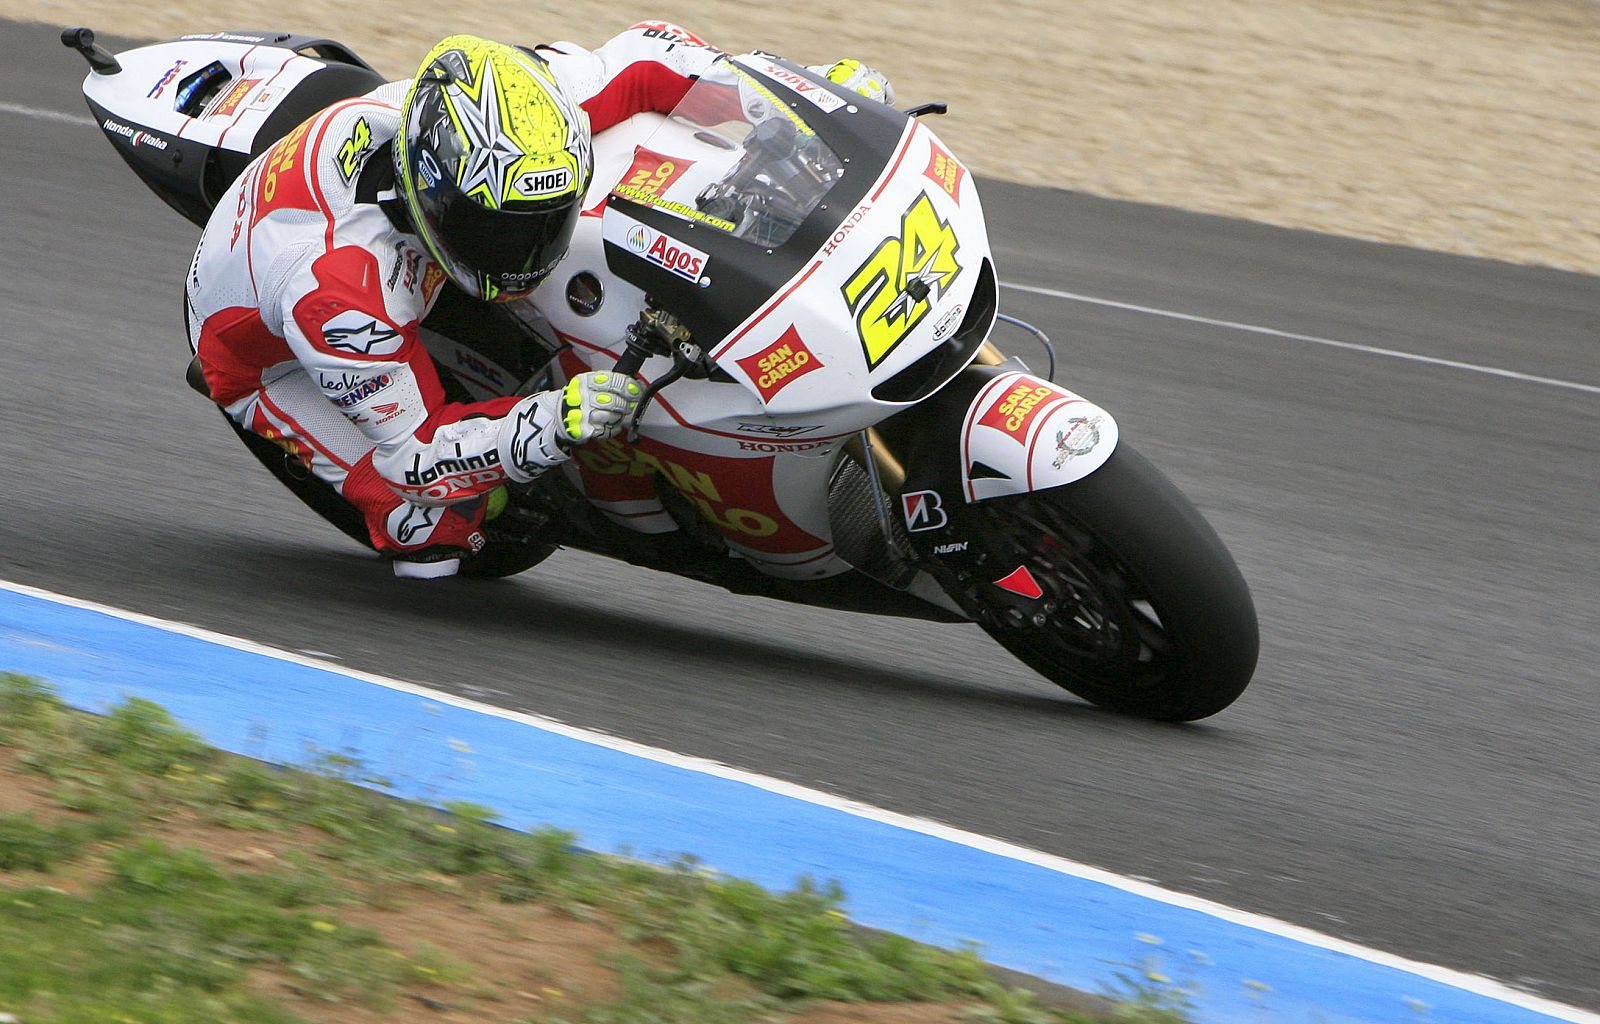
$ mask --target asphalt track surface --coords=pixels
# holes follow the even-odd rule
[[[206,627],[785,779],[1057,854],[1420,960],[1498,978],[1591,1010],[1600,1003],[1600,458],[1600,280],[990,182],[984,196],[1002,279],[1101,300],[1089,302],[1006,288],[1003,309],[1044,326],[1063,347],[1062,381],[1112,410],[1123,431],[1198,503],[1230,546],[1255,592],[1264,638],[1256,681],[1233,708],[1197,726],[1159,726],[1107,715],[1040,680],[973,628],[821,612],[750,599],[567,551],[511,582],[404,585],[282,492],[226,432],[215,411],[186,388],[178,290],[197,234],[137,184],[88,120],[77,89],[85,68],[43,25],[0,25],[0,578]],[[1437,362],[1332,346],[1313,339],[1369,346]],[[998,340],[1027,358],[1028,342]]]

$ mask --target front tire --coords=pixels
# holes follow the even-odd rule
[[[1229,706],[1246,688],[1255,668],[1259,646],[1258,622],[1248,587],[1218,535],[1182,493],[1144,457],[1121,442],[1107,462],[1084,479],[1058,488],[988,501],[974,508],[980,570],[952,593],[999,643],[1045,677],[1098,706],[1149,719],[1184,722],[1211,716]],[[996,586],[993,580],[1007,578],[1020,564],[1044,593],[1034,599]]]

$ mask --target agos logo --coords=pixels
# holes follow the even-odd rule
[[[626,237],[627,247],[648,261],[688,281],[697,283],[710,258],[706,253],[641,224],[635,224]]]

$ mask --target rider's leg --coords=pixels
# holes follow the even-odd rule
[[[484,506],[482,499],[442,508],[418,506],[405,501],[386,485],[371,464],[372,444],[359,428],[330,403],[304,370],[294,369],[225,409],[236,423],[284,448],[314,475],[331,485],[364,516],[374,548],[395,560],[395,574],[407,577],[434,577],[454,574],[461,556],[482,547],[483,539],[480,529]]]

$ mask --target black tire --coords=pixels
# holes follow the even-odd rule
[[[977,576],[956,598],[975,607],[982,626],[1014,655],[1052,681],[1096,705],[1151,720],[1190,721],[1216,714],[1237,699],[1252,678],[1259,649],[1258,622],[1248,586],[1220,538],[1183,494],[1143,456],[1121,442],[1107,463],[1084,479],[1062,487],[983,503],[978,507],[981,559],[996,573],[1024,564],[1045,594],[1033,602],[1016,596]]]

